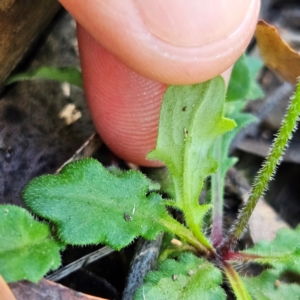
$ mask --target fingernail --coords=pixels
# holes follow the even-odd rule
[[[151,33],[157,37],[167,42],[175,45],[188,47],[199,46],[224,38],[234,31],[242,22],[248,10],[258,0],[166,0],[134,0],[142,18]]]

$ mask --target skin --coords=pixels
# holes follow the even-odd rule
[[[246,49],[254,32],[258,16],[260,4],[260,0],[245,0],[241,1],[227,0],[94,0],[59,0],[78,22],[77,31],[85,91],[92,117],[96,128],[104,141],[115,154],[129,162],[145,166],[160,166],[157,162],[145,160],[146,154],[155,147],[158,125],[159,113],[163,95],[168,84],[191,84],[206,81],[228,70]]]

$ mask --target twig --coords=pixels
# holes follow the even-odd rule
[[[56,172],[57,173],[59,173],[64,166],[69,163],[77,160],[83,158],[89,157],[93,155],[100,147],[102,145],[102,141],[97,133],[93,133],[88,139],[75,153],[72,157],[63,164]]]
[[[47,276],[46,275],[46,279],[53,281],[57,281],[80,269],[81,268],[106,256],[115,251],[115,250],[112,249],[106,246],[98,250],[82,257],[79,259],[67,265]]]
[[[126,285],[123,294],[122,300],[130,300],[134,299],[134,295],[143,282],[145,275],[155,266],[163,236],[161,234],[156,240],[152,241],[147,241],[143,239],[140,239],[137,245],[136,252],[134,257],[131,263],[129,275],[127,279]]]

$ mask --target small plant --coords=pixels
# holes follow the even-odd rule
[[[151,182],[140,172],[131,170],[126,172],[105,169],[99,162],[93,159],[80,160],[65,166],[59,174],[42,176],[31,181],[24,191],[24,199],[31,211],[49,222],[38,222],[24,209],[6,205],[0,206],[0,273],[8,282],[26,279],[36,282],[47,272],[60,266],[59,251],[64,249],[66,244],[81,245],[104,243],[117,250],[127,246],[138,236],[151,240],[164,231],[180,240],[177,247],[170,245],[161,255],[167,259],[162,261],[158,269],[147,274],[144,284],[137,292],[135,299],[165,300],[172,299],[226,299],[224,283],[228,284],[237,299],[283,299],[299,299],[300,285],[281,280],[288,271],[300,275],[300,226],[294,230],[285,229],[279,232],[274,241],[257,243],[253,248],[242,251],[235,251],[236,242],[241,238],[258,199],[263,195],[295,127],[300,111],[300,83],[295,94],[270,153],[255,180],[250,197],[227,234],[223,236],[223,203],[224,181],[226,172],[237,160],[228,156],[230,142],[241,128],[254,121],[254,117],[242,112],[247,100],[262,97],[262,92],[254,79],[261,66],[260,62],[243,55],[234,67],[226,98],[226,87],[223,79],[219,77],[204,83],[188,86],[170,86],[165,93],[160,118],[159,131],[156,148],[148,154],[148,159],[159,160],[166,165],[172,178],[171,199],[164,199],[156,192],[149,192]],[[257,277],[240,276],[235,266],[242,267],[251,261],[268,267]],[[198,199],[204,183],[211,176],[211,202],[200,205]],[[180,211],[184,217],[184,225],[177,221],[168,211],[168,206]],[[203,226],[203,220],[212,209],[211,232],[209,236]]]

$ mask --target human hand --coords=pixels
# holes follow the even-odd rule
[[[160,108],[163,96],[168,84],[191,84],[205,81],[222,73],[232,66],[246,48],[255,30],[261,0],[245,0],[241,1],[229,0],[75,0],[59,0],[79,23],[77,31],[85,91],[94,123],[103,140],[114,153],[127,161],[144,166],[156,166],[160,164],[145,159],[147,153],[155,148]]]

